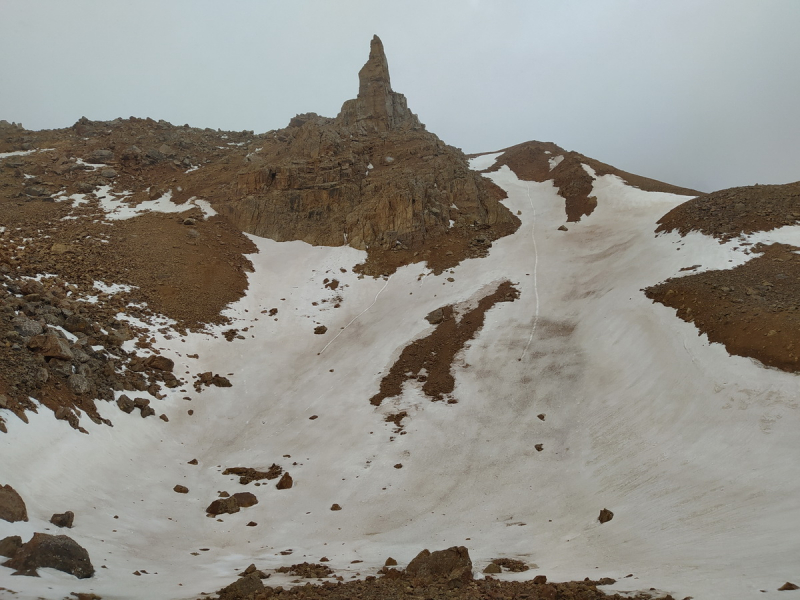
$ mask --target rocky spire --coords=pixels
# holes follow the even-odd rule
[[[371,41],[369,59],[359,72],[359,91],[356,99],[345,101],[336,123],[345,126],[353,126],[361,133],[373,133],[405,128],[417,128],[422,127],[417,117],[408,109],[406,99],[403,95],[391,90],[388,64],[380,38],[376,34]]]

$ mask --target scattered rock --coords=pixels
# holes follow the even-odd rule
[[[613,512],[609,510],[604,508],[600,512],[598,519],[601,524],[605,523],[612,520],[614,516]]]
[[[488,565],[487,566],[483,571],[484,574],[498,574],[502,572],[502,568],[498,565],[493,562]]]
[[[80,579],[92,577],[94,570],[87,551],[70,537],[63,535],[56,536],[43,533],[34,533],[30,541],[20,547],[13,557],[3,565],[16,570],[16,575],[37,576],[37,568],[53,568],[73,575]]]
[[[31,337],[27,344],[28,348],[38,353],[47,358],[54,358],[64,360],[72,360],[74,356],[70,349],[69,341],[54,334],[43,334]]]
[[[258,525],[256,524],[258,523],[252,521],[248,522],[246,526],[250,527],[254,527]]]
[[[214,501],[207,507],[206,512],[214,516],[221,514],[232,514],[240,511],[240,507],[236,499],[232,497],[221,498]]]
[[[170,421],[169,420],[166,414],[162,414],[158,417],[163,421],[166,422]]]
[[[114,155],[112,151],[105,149],[97,149],[84,159],[86,163],[95,164],[107,164],[113,161]]]
[[[543,451],[543,444],[539,443],[541,444],[535,444],[535,449],[539,452]]]
[[[387,558],[384,564],[384,566],[397,566],[397,562],[394,558],[390,557],[388,558]]]
[[[81,374],[75,373],[68,378],[68,385],[70,390],[77,395],[84,395],[89,393],[92,388],[91,383],[87,377]]]
[[[116,170],[112,168],[108,168],[106,169],[102,169],[100,172],[100,176],[105,177],[103,178],[111,179],[116,178],[118,174]]]
[[[0,488],[0,519],[10,522],[24,521],[28,521],[27,511],[24,501],[12,486],[3,484]]]
[[[190,490],[186,487],[178,484],[174,486],[173,490],[177,493],[183,494],[187,494]]]
[[[13,558],[17,551],[22,545],[22,540],[20,536],[8,536],[0,541],[0,556],[4,556],[8,558]]]
[[[140,410],[141,416],[142,418],[146,418],[146,417],[155,415],[155,411],[152,407],[148,406],[143,406]]]
[[[276,486],[278,490],[288,489],[292,488],[293,484],[293,480],[289,473],[285,472],[279,481]]]
[[[330,510],[333,511],[338,511],[342,510],[342,508],[339,504],[335,503],[331,506]]]
[[[560,231],[568,231],[568,228],[564,225],[562,225],[558,227],[559,232]]]
[[[136,407],[133,400],[131,400],[128,396],[123,394],[117,400],[117,404],[120,410],[126,413],[131,413],[134,409]]]
[[[159,355],[153,355],[144,360],[144,365],[147,367],[158,370],[171,372],[174,367],[174,361],[166,357]]]
[[[406,573],[414,578],[427,582],[444,579],[450,584],[463,584],[472,581],[472,564],[467,547],[459,546],[431,553],[426,549],[419,553],[409,564],[406,569]]]
[[[534,577],[533,582],[533,583],[537,585],[546,584],[548,578],[544,575],[538,575]]]
[[[72,528],[74,520],[74,513],[71,511],[66,511],[65,513],[59,514],[57,513],[52,515],[50,522],[55,525],[62,528]]]
[[[442,322],[444,315],[443,308],[438,308],[429,313],[425,318],[429,323],[433,325],[437,325]]]
[[[240,467],[227,468],[223,471],[222,475],[240,475],[239,484],[246,485],[251,482],[265,479],[270,480],[278,478],[282,474],[283,470],[279,465],[274,464],[266,471],[260,471],[254,468]]]
[[[196,458],[191,460],[186,464],[194,465],[198,465],[198,461]]]
[[[543,413],[541,413],[536,416],[540,419],[540,420],[545,421],[546,415]]]
[[[528,565],[521,561],[516,559],[506,558],[498,558],[493,560],[495,564],[512,572],[523,572],[529,570]]]
[[[778,587],[778,591],[787,591],[800,589],[800,586],[790,582],[786,582],[784,585],[779,588]]]
[[[288,573],[299,577],[308,578],[320,578],[331,577],[334,573],[332,569],[325,565],[303,562],[305,563],[296,564],[289,566],[279,567],[275,572],[282,573]]]
[[[253,494],[249,492],[241,492],[233,494],[232,498],[235,499],[239,507],[244,508],[250,507],[258,503],[257,497]]]
[[[327,327],[323,325],[321,325],[314,328],[314,334],[321,335],[321,334],[325,334],[327,331]]]

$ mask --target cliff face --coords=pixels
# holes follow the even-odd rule
[[[357,98],[346,101],[335,120],[310,113],[294,117],[287,128],[270,133],[262,147],[251,154],[231,182],[216,191],[201,190],[219,210],[244,231],[280,241],[300,240],[319,245],[348,245],[370,251],[372,259],[385,252],[409,253],[391,256],[387,262],[401,264],[429,259],[438,245],[447,246],[451,258],[443,262],[454,264],[465,257],[479,254],[492,240],[515,231],[519,221],[497,201],[503,196],[492,183],[468,169],[466,155],[429,133],[407,106],[405,97],[391,89],[388,66],[381,41],[375,36],[372,41],[369,59],[359,73],[359,92]],[[387,263],[377,271],[392,270]]]

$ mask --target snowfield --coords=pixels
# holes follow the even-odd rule
[[[97,403],[114,428],[80,420],[90,435],[79,434],[45,408],[26,425],[11,416],[7,435],[0,435],[0,483],[11,484],[27,502],[30,523],[0,523],[0,536],[67,533],[88,550],[97,573],[86,581],[46,568],[39,578],[16,577],[0,566],[0,586],[20,592],[14,598],[61,598],[73,592],[93,592],[105,598],[193,598],[231,583],[248,563],[264,569],[327,557],[339,575],[373,575],[390,555],[403,566],[421,550],[467,545],[478,575],[492,558],[506,556],[537,565],[528,572],[498,577],[560,580],[614,577],[613,590],[659,590],[677,597],[755,599],[798,577],[800,543],[799,378],[729,354],[667,308],[647,300],[641,289],[678,274],[681,267],[729,268],[752,257],[703,235],[653,235],[656,220],[687,197],[641,191],[610,175],[595,178],[596,211],[564,232],[564,203],[551,182],[524,182],[505,167],[489,176],[510,195],[503,203],[523,221],[516,234],[496,241],[487,258],[469,260],[436,277],[422,265],[405,266],[388,279],[359,278],[351,269],[365,258],[363,251],[253,238],[258,247],[247,296],[228,310],[243,338],[228,342],[219,334],[153,333],[163,354],[174,359],[179,378],[210,371],[230,378],[232,388],[178,388],[151,405],[170,422],[123,413],[112,403]],[[461,302],[505,278],[521,291],[518,301],[497,303],[486,315],[485,325],[454,363],[457,405],[429,401],[415,383],[376,409],[368,401],[406,344],[432,331],[424,316],[443,305]],[[277,491],[274,481],[241,487],[237,477],[221,475],[226,466],[267,468],[274,462],[291,472],[295,487]],[[235,514],[207,519],[205,509],[221,490],[254,492],[260,503]],[[52,513],[74,510],[76,527],[66,532],[48,523]],[[408,411],[402,435],[383,416],[402,410]],[[488,168],[500,153],[473,159],[473,169]],[[615,512],[613,520],[601,525],[596,518],[603,507]],[[267,583],[284,585],[294,577],[276,574]],[[337,290],[324,288],[325,277],[341,282]],[[320,300],[340,296],[340,309]],[[188,495],[173,492],[176,483],[189,487]],[[318,323],[328,327],[324,335],[313,334]]]

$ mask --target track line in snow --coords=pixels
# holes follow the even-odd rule
[[[385,285],[379,291],[376,295],[375,298],[371,304],[355,317],[330,340],[317,355],[321,355],[327,348],[331,344],[351,325],[359,318],[374,306],[382,292],[386,289],[393,275],[390,275],[386,281]]]
[[[533,324],[528,341],[518,361],[522,360],[527,352],[531,343],[538,324],[539,312],[538,275],[538,250],[536,242],[535,230],[536,220],[536,211],[531,198],[529,184],[526,182],[526,189],[530,206],[533,212],[533,217],[531,233],[534,249],[534,261],[533,278],[535,301],[535,312]]]

